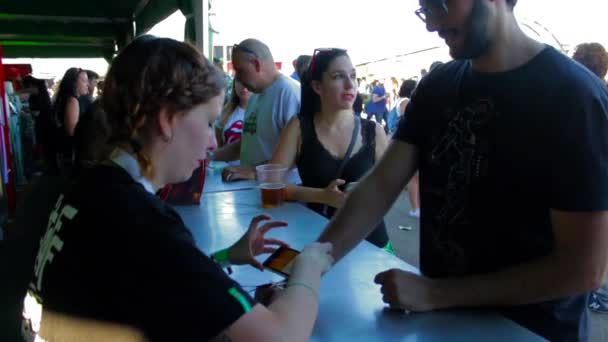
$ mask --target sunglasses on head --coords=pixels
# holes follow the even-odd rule
[[[233,53],[236,51],[238,51],[252,55],[257,58],[259,56],[254,51],[249,48],[248,48],[245,46],[237,44],[234,44],[232,49]]]
[[[328,54],[333,53],[346,53],[347,51],[348,50],[337,48],[318,48],[314,50],[311,61],[310,66],[310,75],[312,76],[314,73],[315,68],[319,56]]]

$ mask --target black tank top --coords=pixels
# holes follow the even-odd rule
[[[68,134],[66,130],[65,123],[65,114],[67,103],[69,98],[72,97],[78,101],[78,99],[74,96],[69,96],[63,99],[57,99],[58,102],[55,107],[56,133],[56,140],[57,152],[58,152],[67,156],[71,156],[73,149],[73,137]],[[79,104],[79,119],[82,114],[82,110]]]
[[[375,122],[367,120],[361,120],[361,127],[362,145],[358,151],[354,151],[350,158],[346,163],[341,175],[336,174],[344,159],[335,158],[322,144],[317,137],[313,117],[300,115],[301,141],[300,152],[296,164],[304,187],[324,188],[337,178],[345,180],[346,184],[359,181],[374,165],[376,156],[375,149]],[[382,222],[367,239],[378,247],[384,247],[388,242],[385,226]],[[308,207],[324,216],[331,218],[337,209],[331,207],[325,211],[325,204],[309,203]],[[344,186],[340,189],[344,192]]]

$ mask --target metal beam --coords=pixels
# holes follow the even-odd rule
[[[209,35],[209,18],[208,14],[209,4],[209,0],[193,0],[193,13],[195,24],[195,31],[196,47],[207,57],[211,56],[210,48]]]
[[[0,40],[0,44],[6,47],[7,46],[55,46],[76,47],[74,46],[83,47],[103,47],[108,45],[107,43],[99,42],[69,42],[47,41],[38,41],[16,40]]]
[[[115,18],[99,17],[70,16],[56,16],[34,15],[15,14],[5,13],[0,13],[0,20],[21,21],[53,22],[74,23],[101,23],[105,24],[118,23],[128,23],[131,19],[120,17]]]
[[[24,57],[33,58],[99,58],[113,55],[115,51],[114,46],[45,46],[23,45],[3,45],[5,59],[6,58],[20,58]]]
[[[110,41],[116,38],[112,36],[101,37],[92,35],[86,36],[70,36],[66,35],[62,36],[55,35],[33,34],[24,34],[4,33],[0,33],[0,40],[15,40],[38,41],[52,40],[55,41],[68,41],[78,43],[95,43],[101,41]]]
[[[132,19],[135,20],[143,11],[147,6],[149,4],[150,0],[140,0],[136,6],[135,7],[133,12]]]

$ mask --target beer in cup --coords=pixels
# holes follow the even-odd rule
[[[285,177],[286,177],[287,169],[285,166],[277,164],[264,164],[256,167],[257,178],[261,192],[262,208],[276,208],[282,205],[284,198],[284,190],[286,186]]]

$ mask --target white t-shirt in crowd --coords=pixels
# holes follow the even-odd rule
[[[300,87],[298,83],[292,79],[281,74],[270,86],[259,94],[255,94],[250,98],[245,115],[245,120],[241,142],[240,161],[242,165],[255,165],[271,159],[274,148],[279,140],[281,131],[287,124],[291,118],[299,112],[300,108]]]
[[[237,106],[228,118],[222,132],[223,134],[224,142],[227,144],[233,143],[241,139],[243,129],[244,121],[245,109]]]

